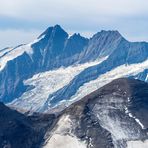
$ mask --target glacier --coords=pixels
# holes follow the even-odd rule
[[[74,66],[70,66],[66,68],[63,67],[58,69],[44,72],[34,75],[33,77],[29,79],[24,81],[24,84],[29,86],[33,86],[33,89],[27,91],[19,98],[17,98],[10,103],[9,103],[6,105],[12,106],[18,109],[20,109],[32,111],[38,111],[43,107],[47,100],[49,95],[53,93],[67,85],[72,79],[82,71],[87,68],[98,64],[104,61],[108,57],[101,59],[96,61],[83,64],[79,64]]]

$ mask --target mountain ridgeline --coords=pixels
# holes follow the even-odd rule
[[[31,78],[36,74],[57,69],[63,67],[67,67],[77,65],[82,65],[86,63],[93,62],[106,57],[106,60],[93,66],[88,67],[82,71],[77,75],[67,84],[63,87],[51,94],[50,93],[44,106],[46,108],[47,104],[55,104],[62,100],[60,99],[66,100],[70,99],[74,95],[75,95],[79,88],[84,85],[84,84],[96,79],[107,72],[112,70],[122,65],[129,65],[143,62],[147,60],[148,54],[148,43],[144,42],[130,42],[125,39],[121,35],[118,31],[102,31],[97,33],[89,39],[83,37],[79,34],[74,34],[70,37],[59,25],[53,26],[55,27],[50,27],[37,38],[37,40],[29,44],[17,46],[16,48],[8,49],[3,50],[5,51],[0,51],[1,55],[0,60],[0,101],[7,103],[11,103],[15,99],[21,97],[23,93],[28,91],[34,88],[34,86],[28,86],[24,84],[24,81]],[[137,71],[136,76],[137,77],[145,81],[146,77],[139,77],[143,74],[143,70],[138,73]],[[132,74],[130,76],[136,77]]]

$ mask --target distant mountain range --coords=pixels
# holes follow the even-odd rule
[[[117,31],[102,31],[95,34],[90,39],[83,37],[79,34],[74,34],[70,36],[58,25],[50,27],[44,32],[34,41],[32,43],[20,45],[14,48],[6,48],[0,51],[0,101],[19,110],[28,111],[46,112],[52,108],[59,106],[66,106],[71,103],[82,98],[86,95],[94,91],[113,80],[122,77],[131,77],[145,81],[147,81],[148,63],[147,56],[148,58],[148,43],[144,42],[129,42]]]

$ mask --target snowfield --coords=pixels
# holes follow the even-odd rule
[[[15,100],[8,104],[9,105],[15,107],[19,110],[20,109],[34,111],[39,111],[44,105],[47,100],[49,95],[53,93],[62,88],[68,84],[74,79],[74,77],[87,68],[95,65],[99,64],[104,61],[107,57],[97,61],[78,65],[65,68],[61,68],[54,70],[41,73],[35,75],[31,78],[25,81],[24,82],[25,85],[30,85],[34,86],[34,88],[24,93],[20,98],[16,98]],[[81,86],[73,96],[72,95],[69,101],[65,100],[61,100],[61,102],[54,107],[56,107],[62,104],[70,104],[80,99],[94,91],[105,85],[115,79],[123,77],[134,76],[148,68],[148,60],[144,61],[145,62],[135,64],[127,65],[122,65],[116,68],[101,75],[96,79],[88,82]]]
[[[61,68],[54,70],[41,73],[34,75],[32,78],[25,81],[24,82],[25,85],[29,85],[34,86],[34,88],[26,92],[19,98],[17,98],[9,104],[7,105],[12,105],[14,108],[14,106],[18,109],[28,110],[33,111],[37,111],[41,108],[47,100],[49,95],[53,93],[66,85],[77,75],[85,69],[87,68],[98,64],[105,60],[107,57],[100,60],[93,62],[72,66],[65,68]]]
[[[74,125],[69,116],[70,115],[65,115],[67,116],[63,116],[58,122],[58,124],[56,128],[57,129],[54,129],[52,134],[50,138],[47,141],[44,147],[42,148],[87,148],[87,146],[84,141],[80,141],[77,137],[72,134],[71,131],[74,126]]]
[[[51,138],[47,144],[47,145],[42,148],[87,148],[87,145],[84,143],[80,141],[75,137],[70,136],[66,135],[65,137],[65,135],[61,135],[55,134],[55,135],[51,137]]]
[[[19,56],[20,56],[26,52],[29,56],[30,55],[33,53],[33,49],[32,51],[31,45],[37,42],[43,38],[44,36],[40,38],[35,40],[32,42],[28,44],[17,46],[19,47],[13,48],[7,48],[3,50],[0,51],[0,71],[3,70],[3,69],[9,61],[14,59],[18,57]]]
[[[148,140],[144,141],[145,142],[141,141],[131,141],[127,142],[127,148],[148,148]]]
[[[131,76],[135,76],[139,73],[144,71],[144,70],[148,68],[148,60],[145,61],[141,63],[134,64],[128,65],[122,65],[110,71],[106,72],[106,73],[99,76],[98,78],[87,83],[86,83],[79,88],[75,95],[71,97],[71,101],[80,99],[94,91],[105,85],[113,80],[118,78]]]

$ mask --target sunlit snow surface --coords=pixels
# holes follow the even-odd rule
[[[31,47],[31,45],[37,42],[43,38],[45,36],[40,37],[42,38],[37,39],[30,43],[25,45],[21,45],[15,48],[7,48],[0,51],[0,72],[6,65],[8,61],[9,63],[9,61],[14,59],[26,52],[27,53],[30,55],[34,52],[33,51]]]
[[[87,83],[86,83],[79,88],[75,95],[71,97],[71,101],[80,99],[94,91],[110,82],[115,79],[123,77],[134,76],[148,68],[148,60],[145,61],[141,63],[134,64],[128,65],[123,65],[118,67],[99,76],[98,78]]]
[[[58,107],[60,105],[63,107],[68,106],[72,103],[78,100],[79,100],[87,95],[103,86],[115,79],[123,77],[134,76],[135,76],[139,73],[144,71],[144,70],[148,68],[148,60],[146,60],[145,62],[128,65],[127,64],[123,65],[120,66],[99,76],[98,77],[97,79],[90,81],[81,86],[73,96],[68,100],[63,100],[58,104],[54,107]],[[143,128],[144,128],[144,126],[135,118],[136,122]],[[58,111],[60,109],[58,108],[58,110],[54,110],[54,111]]]
[[[144,141],[131,141],[127,142],[127,148],[148,148],[148,140]]]
[[[16,99],[8,105],[10,105],[14,106],[18,109],[21,108],[25,110],[28,110],[37,111],[41,109],[46,101],[49,95],[55,92],[61,88],[62,88],[72,81],[73,78],[85,69],[94,65],[96,65],[104,61],[107,57],[98,61],[92,62],[74,66],[71,66],[66,68],[62,68],[55,70],[37,74],[32,77],[32,78],[25,81],[23,82],[27,85],[33,85],[35,88],[24,93],[21,97]],[[144,70],[148,68],[148,60],[144,61],[145,62],[135,64],[127,65],[122,65],[116,68],[101,75],[96,79],[82,85],[72,97],[71,97],[69,103],[66,99],[66,101],[62,100],[61,103],[57,104],[58,105],[62,103],[63,104],[70,104],[75,101],[80,99],[108,83],[115,79],[122,77],[131,76],[135,76],[139,73],[144,71]]]
[[[87,148],[87,147],[84,143],[80,141],[75,137],[74,137],[67,135],[61,135],[55,134],[55,135],[51,137],[51,138],[47,144],[47,145],[42,148]]]
[[[44,104],[48,98],[49,94],[51,94],[68,84],[73,78],[85,69],[87,68],[95,65],[98,64],[106,59],[107,57],[100,60],[93,62],[83,64],[74,66],[72,66],[65,68],[58,68],[60,69],[45,72],[34,75],[32,78],[25,81],[24,82],[25,85],[30,85],[34,86],[34,88],[24,93],[21,97],[16,99],[12,102],[11,101],[10,105],[14,106],[18,109],[20,108],[24,110],[38,111]]]
[[[71,132],[73,127],[74,127],[73,123],[68,115],[64,116],[58,121],[58,122],[57,126],[53,130],[50,137],[49,138],[46,142],[45,146],[42,147],[45,148],[87,148],[87,146],[84,141],[80,141],[76,136],[71,133],[73,132]]]

